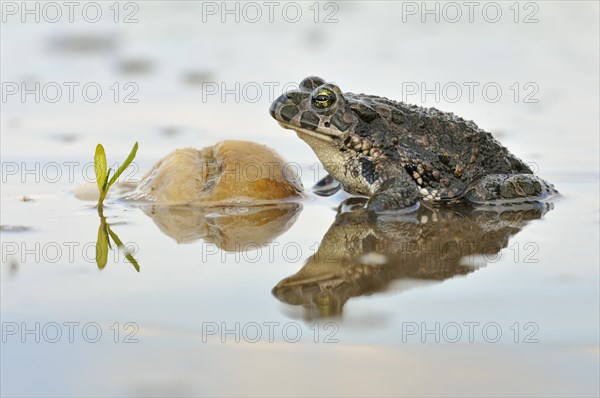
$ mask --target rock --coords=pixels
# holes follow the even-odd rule
[[[192,148],[178,149],[168,155],[157,163],[142,179],[134,192],[127,196],[127,199],[146,200],[161,204],[247,204],[266,203],[291,198],[299,198],[303,188],[295,169],[273,150],[264,145],[246,141],[226,140],[200,150]]]

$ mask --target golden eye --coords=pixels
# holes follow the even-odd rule
[[[336,98],[335,94],[331,90],[327,89],[321,89],[314,95],[312,99],[312,103],[315,108],[324,109],[329,107],[335,102]]]

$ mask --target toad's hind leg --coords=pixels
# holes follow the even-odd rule
[[[532,174],[491,174],[483,177],[472,184],[465,192],[464,197],[467,200],[474,203],[482,203],[502,201],[516,202],[542,200],[559,193],[554,186],[546,181]]]

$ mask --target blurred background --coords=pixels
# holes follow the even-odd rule
[[[32,1],[29,15],[21,4],[4,3],[2,30],[2,158],[44,157],[48,152],[87,151],[100,139],[112,148],[143,138],[146,144],[139,157],[157,159],[169,149],[188,145],[201,146],[223,137],[257,140],[277,147],[286,156],[312,157],[310,150],[287,131],[280,130],[267,114],[269,102],[310,74],[338,83],[343,91],[363,92],[452,111],[497,134],[507,134],[505,145],[528,160],[543,154],[559,167],[543,164],[547,172],[563,172],[576,152],[578,169],[588,169],[596,167],[598,84],[598,10],[595,2],[576,2],[572,4],[525,2],[512,5],[482,2],[469,7],[438,2],[279,3],[268,7],[261,3],[172,1],[157,1],[73,6],[56,8]],[[32,93],[22,98],[23,89],[34,89],[39,82],[39,104]],[[56,85],[62,95],[54,104]],[[18,136],[30,143],[26,151]],[[15,82],[20,90],[12,94]],[[97,87],[102,91],[96,100]]]
[[[94,395],[557,395],[598,396],[598,315],[599,3],[586,1],[554,2],[208,2],[192,1],[20,2],[3,1],[0,44],[2,197],[2,323],[31,324],[37,322],[99,322],[106,337],[100,342],[23,343],[12,335],[2,340],[2,396]],[[109,163],[123,160],[136,140],[140,147],[129,181],[135,182],[157,161],[175,148],[208,146],[222,139],[242,139],[268,144],[287,159],[302,164],[305,188],[315,183],[316,155],[290,131],[281,129],[268,113],[270,102],[311,74],[338,84],[343,91],[367,93],[452,112],[478,123],[564,193],[555,210],[522,231],[511,243],[537,243],[539,251],[535,265],[514,260],[512,251],[480,272],[416,289],[393,285],[388,293],[356,298],[346,305],[343,318],[337,319],[339,344],[317,344],[307,337],[295,345],[281,339],[253,344],[201,340],[202,322],[298,322],[306,337],[315,327],[301,312],[278,302],[270,292],[277,282],[298,270],[335,219],[333,200],[308,201],[290,230],[273,243],[294,242],[305,250],[296,261],[252,261],[218,253],[205,262],[206,246],[200,241],[183,246],[166,236],[140,211],[115,202],[106,211],[123,239],[136,242],[142,271],[137,275],[128,264],[112,263],[100,273],[92,262],[62,256],[56,261],[7,258],[7,242],[21,248],[38,244],[95,241],[99,222],[92,202],[81,202],[69,192],[79,184],[94,181],[90,165],[97,142],[106,147]],[[498,322],[505,333],[501,343],[422,344],[420,340],[402,341],[405,321],[433,325],[437,322]],[[113,344],[109,327],[115,322],[139,324],[139,344]],[[514,322],[539,324],[538,344],[513,344],[509,329]]]

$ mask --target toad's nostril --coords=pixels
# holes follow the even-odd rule
[[[269,112],[272,117],[275,117],[277,105],[278,100],[277,102],[272,103],[269,109]]]

